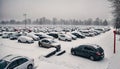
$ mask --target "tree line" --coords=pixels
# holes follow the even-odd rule
[[[33,21],[31,19],[27,19],[22,21],[11,20],[7,21],[1,21],[0,24],[26,24],[24,23],[28,24],[32,24],[43,25],[101,25],[105,26],[109,25],[109,23],[105,18],[104,20],[99,18],[94,19],[94,20],[91,18],[90,18],[86,20],[82,20],[78,19],[80,20],[76,19],[67,19],[69,20],[62,19],[52,18],[54,19],[49,19],[45,17],[44,17],[37,19]]]

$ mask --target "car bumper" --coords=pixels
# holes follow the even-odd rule
[[[100,55],[102,56],[98,56],[97,55],[96,60],[102,60],[104,57],[104,55]]]

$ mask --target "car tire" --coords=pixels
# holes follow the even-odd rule
[[[94,61],[96,59],[92,56],[90,56],[90,60]]]
[[[42,47],[41,43],[39,41],[38,43],[39,47]]]
[[[28,41],[26,41],[26,43],[31,43]]]
[[[68,41],[66,38],[65,41]]]
[[[33,65],[31,64],[30,63],[27,67],[27,69],[33,69]]]
[[[59,40],[61,40],[60,37]]]
[[[18,40],[18,42],[21,42],[21,40]]]

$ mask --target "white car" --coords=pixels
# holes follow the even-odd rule
[[[33,38],[33,40],[38,41],[40,38],[32,33],[27,33],[27,36]]]
[[[34,59],[31,59],[27,57],[21,56],[11,54],[9,55],[8,55],[4,57],[0,60],[0,69],[33,69],[34,67]]]
[[[13,32],[3,32],[2,34],[2,38],[9,38],[10,36]]]
[[[70,33],[67,33],[67,35],[71,36],[73,40],[76,40],[78,38],[76,36]]]
[[[25,36],[22,36],[18,37],[18,42],[29,43],[34,43],[34,41],[31,37]]]
[[[59,34],[58,37],[59,40],[70,41],[72,41],[72,37],[66,34]]]

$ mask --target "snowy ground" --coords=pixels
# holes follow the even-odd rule
[[[4,55],[9,54],[17,54],[27,56],[35,59],[35,65],[38,67],[35,69],[57,69],[55,68],[60,69],[107,69],[111,62],[113,58],[113,56],[116,56],[113,53],[113,30],[110,31],[105,33],[103,33],[100,35],[93,37],[88,37],[84,39],[80,39],[74,40],[71,42],[58,41],[61,45],[62,46],[62,50],[66,50],[66,53],[60,56],[57,56],[55,55],[49,58],[45,58],[41,56],[44,54],[44,53],[49,51],[49,49],[42,48],[38,47],[38,42],[36,41],[35,43],[31,44],[18,43],[17,40],[14,40],[4,39],[0,37],[0,57],[1,59]],[[103,60],[99,61],[92,61],[88,59],[80,57],[74,56],[70,54],[70,49],[73,47],[77,46],[81,44],[86,44],[88,43],[97,44],[101,46],[104,50],[105,54],[105,58]],[[118,41],[117,44],[117,53],[120,49],[120,41]]]

